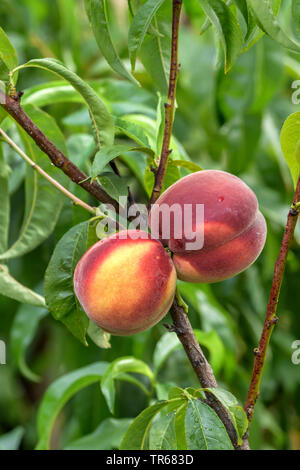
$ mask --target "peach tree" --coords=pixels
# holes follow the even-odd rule
[[[247,394],[236,398],[230,390],[218,385],[216,378],[228,350],[228,361],[231,356],[232,336],[216,332],[217,322],[208,284],[229,279],[248,268],[260,255],[266,239],[266,224],[253,189],[234,174],[240,150],[232,146],[231,174],[218,164],[208,167],[205,158],[194,163],[176,135],[176,113],[185,103],[176,99],[178,80],[185,78],[185,69],[179,65],[185,49],[179,50],[182,29],[187,21],[205,37],[209,34],[211,51],[217,46],[217,62],[212,55],[207,60],[217,68],[219,80],[226,74],[220,93],[224,93],[224,116],[229,79],[246,94],[254,78],[248,70],[243,84],[234,82],[235,65],[265,36],[270,44],[287,48],[298,58],[300,46],[282,27],[277,18],[281,0],[129,0],[125,10],[129,23],[125,52],[121,56],[116,46],[110,3],[105,0],[84,0],[84,8],[102,59],[99,70],[115,74],[112,80],[83,79],[65,53],[65,62],[45,55],[19,64],[18,55],[4,30],[0,27],[0,201],[0,293],[21,303],[12,337],[13,353],[22,374],[31,382],[38,379],[25,363],[25,352],[41,320],[49,313],[73,335],[83,348],[93,344],[99,348],[101,361],[85,365],[55,380],[44,393],[38,412],[38,449],[50,449],[52,431],[60,409],[77,393],[92,384],[99,384],[109,412],[114,415],[119,397],[118,383],[129,383],[145,395],[143,410],[134,418],[103,420],[95,432],[74,441],[69,448],[119,448],[123,450],[153,449],[158,450],[249,449],[249,429],[258,395],[269,342],[277,319],[277,306],[289,249],[293,238],[300,206],[299,113],[288,116],[281,131],[281,147],[294,182],[294,197],[286,211],[288,216],[276,264],[259,345],[254,351],[254,367]],[[10,273],[11,263],[27,255],[48,240],[62,217],[65,221],[44,276],[44,283],[31,290]],[[161,382],[159,373],[169,357],[180,348],[184,349],[199,385]],[[114,335],[143,337],[157,323],[167,330],[156,339],[152,356],[144,360],[137,358],[142,342],[137,339],[131,355],[121,354],[127,338],[121,338],[114,351]],[[23,222],[18,236],[10,244],[9,227],[15,223],[10,216],[10,189],[25,177],[25,200]],[[182,221],[189,219],[191,232],[177,237],[174,228],[178,219],[176,212],[170,219],[169,234],[163,235],[164,215],[161,206],[182,208]],[[65,119],[68,137],[47,107],[63,104],[77,110]],[[198,302],[211,305],[204,314],[207,328],[194,328],[189,312],[197,309]],[[44,82],[20,89],[19,84],[29,68],[32,76],[40,69]],[[203,245],[195,251],[188,248],[187,243],[203,230]],[[205,206],[202,222],[197,226],[195,209],[198,204]],[[293,1],[292,11],[299,28],[299,2]],[[12,172],[15,157],[27,165]],[[185,217],[184,204],[191,205],[191,213]],[[107,352],[111,347],[114,359],[106,361]],[[247,165],[247,147],[242,165]],[[197,89],[199,82],[187,85]],[[48,74],[56,78],[48,82]]]

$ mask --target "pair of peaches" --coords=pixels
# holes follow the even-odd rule
[[[243,271],[254,262],[262,250],[266,239],[266,225],[264,217],[259,210],[256,196],[250,188],[240,179],[226,172],[214,170],[207,170],[191,174],[181,179],[166,190],[152,207],[150,214],[150,230],[161,235],[162,214],[157,212],[164,203],[170,207],[177,203],[184,209],[185,205],[192,207],[190,225],[195,233],[204,229],[204,245],[199,249],[187,250],[189,240],[183,235],[180,239],[176,238],[174,227],[171,222],[169,239],[154,240],[150,234],[137,230],[116,233],[94,244],[79,261],[74,274],[74,290],[86,314],[102,329],[115,335],[127,335],[134,334],[149,328],[162,319],[168,311],[174,299],[177,279],[189,282],[210,283],[225,280]],[[196,213],[194,209],[200,203],[204,208],[204,220],[201,227],[197,226]],[[172,252],[171,257],[164,245]]]

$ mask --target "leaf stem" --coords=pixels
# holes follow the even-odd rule
[[[96,209],[90,206],[70,192],[58,182],[54,179],[38,165],[27,155],[23,151],[0,127],[0,133],[8,144],[36,171],[46,179],[54,186],[66,196],[71,199],[74,205],[80,206],[89,212],[94,215],[96,214]]]

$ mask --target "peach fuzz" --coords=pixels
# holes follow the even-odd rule
[[[131,335],[149,328],[161,320],[167,313],[174,298],[176,286],[176,272],[170,257],[159,241],[151,239],[148,233],[137,230],[122,231],[96,243],[83,255],[76,267],[74,275],[74,289],[78,299],[89,318],[105,331],[115,335]]]

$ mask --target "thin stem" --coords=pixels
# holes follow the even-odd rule
[[[173,0],[172,38],[171,61],[169,81],[168,101],[165,105],[165,118],[164,133],[161,154],[158,166],[155,172],[155,180],[150,202],[150,206],[155,203],[161,193],[169,156],[171,152],[170,148],[170,144],[172,133],[174,117],[176,96],[176,89],[179,69],[178,58],[178,41],[180,18],[182,4],[182,0]]]
[[[251,422],[253,415],[256,402],[259,395],[259,390],[268,347],[273,330],[278,320],[276,315],[280,292],[284,274],[288,254],[291,243],[293,239],[294,233],[298,218],[299,211],[300,191],[300,175],[299,177],[294,196],[293,203],[289,211],[286,225],[278,257],[275,264],[273,279],[267,309],[264,325],[258,347],[254,351],[255,356],[252,376],[245,405],[245,410],[247,414],[249,422]]]
[[[21,148],[20,149],[16,143],[0,128],[0,133],[9,145],[26,161],[29,165],[46,179],[54,186],[65,195],[70,199],[71,199],[74,205],[80,206],[89,212],[94,215],[96,214],[96,209],[90,206],[70,192],[58,182],[54,179],[32,160],[29,156],[25,154]]]
[[[0,104],[28,134],[35,142],[42,151],[47,154],[53,164],[59,168],[75,183],[82,187],[99,201],[113,206],[118,213],[119,209],[119,204],[95,181],[91,182],[87,180],[87,175],[83,172],[64,155],[48,138],[36,125],[24,111],[21,106],[18,97],[14,99],[6,95],[0,90]]]

